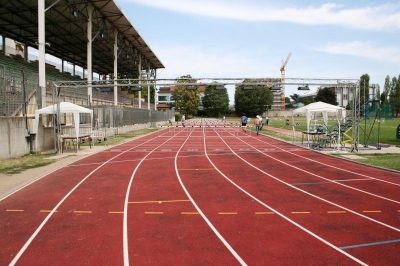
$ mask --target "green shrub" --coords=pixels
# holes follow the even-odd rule
[[[180,113],[176,113],[175,116],[175,120],[176,122],[181,121],[182,115]]]

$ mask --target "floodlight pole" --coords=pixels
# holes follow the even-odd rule
[[[87,69],[88,73],[87,78],[88,83],[91,84],[93,79],[92,58],[92,25],[93,9],[94,9],[91,3],[89,2],[87,7],[88,13],[87,35],[88,42],[87,45]],[[88,87],[88,105],[90,106],[92,102],[92,87]]]
[[[118,89],[117,85],[118,83],[116,79],[117,79],[118,63],[118,32],[115,28],[114,30],[114,67],[113,65],[114,71],[114,75],[113,73],[114,79],[114,106],[117,106],[118,104]]]
[[[46,106],[46,84],[45,61],[45,8],[45,1],[38,1],[38,39],[39,61],[39,85],[41,93],[40,104],[41,108],[47,107]]]

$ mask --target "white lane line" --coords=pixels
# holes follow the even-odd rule
[[[394,230],[400,233],[400,229],[371,218],[362,214],[352,210],[340,205],[317,196],[307,191],[303,190],[284,181],[268,173],[247,161],[241,157],[230,148],[226,142],[221,137],[221,139],[225,144],[232,152],[234,154],[240,159],[249,165],[266,175],[284,184],[302,192],[313,197],[333,205],[347,211],[366,219],[384,226]],[[269,157],[277,161],[289,166],[306,173],[319,177],[318,175],[316,175],[310,172],[304,170],[275,158],[268,156]],[[253,146],[249,144],[248,143],[249,146],[263,154],[265,154],[264,153]],[[378,195],[370,194],[373,196],[377,196],[375,197],[386,199],[386,198],[381,197]],[[337,183],[343,186],[348,187],[348,186],[343,184]],[[325,177],[320,177],[320,178],[328,180],[330,179],[323,178]],[[348,188],[352,189],[359,190],[354,188],[350,187]],[[335,181],[329,180],[333,182],[336,183]],[[367,192],[366,192],[364,193],[371,194]],[[389,199],[388,199],[390,201],[394,201]]]
[[[327,245],[346,256],[353,260],[362,265],[367,265],[367,264],[344,251],[339,248],[331,243],[302,226],[289,218],[263,202],[251,194],[234,182],[216,167],[206,153],[206,157],[207,157],[209,161],[223,177],[231,183],[244,193],[253,199],[273,212],[294,225],[309,234]],[[242,158],[233,151],[222,138],[221,139],[232,152],[233,153],[240,159],[249,165],[271,177],[275,179],[280,180],[275,177],[264,172],[251,164]],[[292,187],[294,187],[289,184],[288,185]],[[286,183],[282,181],[281,181],[281,182]]]
[[[34,239],[54,213],[58,211],[57,210],[61,205],[80,185],[94,173],[99,169],[110,161],[119,156],[123,154],[128,151],[125,151],[111,158],[100,165],[92,171],[78,183],[75,187],[70,190],[50,212],[27,241],[26,242],[13,259],[10,263],[9,265],[11,266],[15,265],[18,261],[19,259]],[[151,139],[149,139],[149,140],[134,147],[132,149],[147,142],[151,141]]]
[[[382,182],[397,186],[400,186],[400,184],[395,183],[384,180],[377,178],[373,177],[363,174],[355,172],[345,169],[340,168],[335,166],[320,162],[313,159],[302,156],[298,154],[293,153],[286,150],[278,147],[274,145],[268,143],[264,141],[260,141],[268,145],[276,148],[293,155],[319,164],[333,168],[339,170],[350,173],[356,175],[364,177],[369,178]]]
[[[400,204],[400,201],[398,201],[391,199],[366,191],[335,181],[313,173],[303,169],[295,166],[271,156],[258,149],[252,145],[240,139],[240,140],[248,145],[260,153],[270,158],[288,166],[311,175],[319,178],[339,185],[359,192],[372,196],[389,201],[399,204]],[[363,176],[369,178],[372,180],[382,181],[379,179],[360,174],[357,175]],[[341,169],[336,167],[321,163],[321,164],[332,167],[336,169]],[[350,171],[346,171],[354,174],[358,174]],[[300,156],[297,157],[305,158],[306,157]],[[298,155],[294,154],[292,154],[296,156]],[[293,153],[287,152],[291,154]],[[318,161],[313,161],[316,162]],[[347,170],[342,170],[345,171]]]
[[[123,249],[124,265],[127,266],[129,265],[129,255],[128,234],[128,214],[129,196],[131,189],[132,183],[134,179],[136,173],[141,165],[151,153],[155,152],[163,145],[172,139],[175,136],[172,136],[156,147],[153,150],[149,151],[147,155],[143,157],[137,165],[132,174],[127,188],[126,193],[124,205],[123,227]]]
[[[182,145],[180,149],[178,151],[175,158],[175,168],[177,176],[178,179],[183,189],[188,197],[189,198],[199,214],[201,215],[204,220],[208,225],[211,229],[225,246],[238,261],[242,265],[247,265],[244,261],[239,255],[230,245],[218,231],[208,219],[195,202],[188,191],[183,183],[179,174],[178,168],[177,165],[177,161],[179,153],[186,142],[188,141],[189,137],[188,137]],[[206,150],[205,139],[205,135],[203,132],[203,139],[204,147]],[[204,133],[204,129],[203,127],[203,131]]]

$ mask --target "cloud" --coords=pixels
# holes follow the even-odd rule
[[[400,48],[392,46],[386,47],[380,47],[375,43],[371,41],[354,41],[352,42],[330,43],[326,45],[312,48],[314,50],[325,52],[332,54],[347,55],[368,58],[376,60],[395,64],[399,64],[400,60]]]
[[[210,17],[248,21],[277,21],[288,22],[307,25],[338,25],[343,27],[368,30],[378,30],[392,31],[400,29],[400,3],[389,3],[378,5],[353,8],[347,8],[343,5],[329,3],[318,6],[294,7],[295,6],[280,8],[266,6],[266,4],[247,1],[217,0],[171,0],[167,1],[163,0],[122,0],[122,1],[135,3],[176,12]]]
[[[238,77],[250,77],[247,73],[253,73],[252,77],[271,76],[280,76],[279,67],[279,60],[275,66],[265,65],[265,62],[258,60],[254,61],[254,58],[257,58],[257,51],[243,51],[238,54],[233,52],[218,50],[207,50],[205,51],[193,46],[178,46],[168,47],[164,45],[155,48],[157,55],[161,58],[163,63],[167,68],[163,70],[159,70],[157,75],[161,78],[164,76],[173,77],[177,77],[189,74],[198,78],[208,77],[215,78],[228,78],[233,76]]]

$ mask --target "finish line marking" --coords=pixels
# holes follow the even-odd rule
[[[80,211],[77,210],[72,212],[76,213],[92,213],[92,211],[81,211]]]
[[[164,213],[162,212],[145,212],[145,214],[150,214],[161,215]]]
[[[290,212],[293,214],[310,214],[310,212]]]
[[[234,215],[238,213],[236,212],[218,212],[218,214],[225,215]]]
[[[109,214],[124,214],[124,212],[116,211],[110,211]]]
[[[392,240],[379,242],[374,242],[366,244],[353,245],[341,247],[339,247],[341,250],[355,248],[370,246],[386,244],[395,243],[400,242],[400,239],[396,240]]]
[[[274,212],[255,212],[256,215],[261,215],[270,214],[274,214]]]
[[[24,210],[20,210],[10,209],[5,210],[8,212],[24,212]]]
[[[40,210],[41,213],[48,213],[52,212],[52,210]],[[54,212],[58,212],[56,209]]]
[[[381,213],[381,211],[379,210],[371,210],[369,211],[367,210],[362,212],[367,213]]]
[[[181,212],[182,215],[192,215],[199,214],[199,212]]]
[[[338,213],[346,213],[346,211],[329,211],[326,213],[333,213],[331,214]]]
[[[158,201],[149,201],[133,202],[128,202],[128,204],[141,204],[154,203],[158,203],[160,204],[165,203],[182,202],[190,202],[190,200],[160,200]]]

